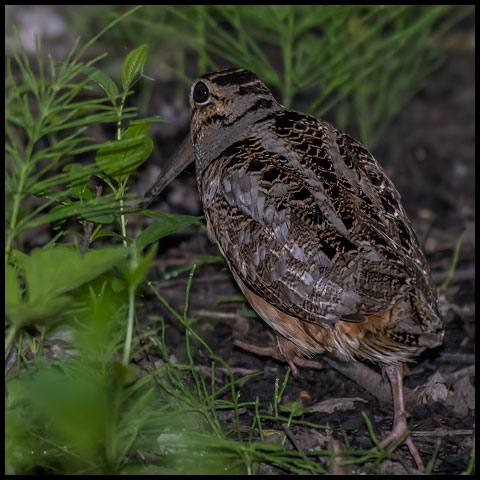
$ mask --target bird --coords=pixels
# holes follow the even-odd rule
[[[256,312],[275,332],[277,345],[271,350],[288,363],[296,376],[304,358],[326,353],[344,361],[358,360],[372,362],[381,366],[391,385],[394,411],[392,432],[378,445],[384,448],[396,442],[406,444],[419,469],[423,469],[422,459],[408,432],[403,394],[404,367],[426,349],[438,347],[443,341],[444,327],[438,308],[438,298],[429,267],[395,186],[372,154],[358,141],[326,121],[283,107],[255,73],[244,69],[232,68],[203,75],[192,83],[189,99],[191,110],[190,132],[155,184],[146,194],[146,207],[190,162],[195,162],[197,185],[206,220],[208,237],[219,248],[243,294]]]

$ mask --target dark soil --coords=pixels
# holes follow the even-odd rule
[[[397,187],[423,246],[438,287],[446,280],[456,243],[462,241],[454,277],[441,297],[441,308],[446,328],[445,345],[421,356],[416,364],[410,365],[410,373],[405,380],[405,386],[412,390],[418,387],[430,388],[430,394],[423,397],[418,389],[407,400],[407,408],[413,419],[414,440],[425,462],[432,460],[437,439],[441,444],[434,470],[435,474],[460,474],[466,470],[471,454],[474,425],[474,304],[474,96],[474,48],[452,48],[442,68],[428,78],[424,89],[414,97],[399,116],[387,135],[373,152]],[[258,396],[263,409],[272,403],[275,378],[284,378],[288,366],[273,359],[253,355],[234,347],[234,340],[239,339],[260,345],[274,345],[274,335],[260,319],[242,317],[236,313],[249,307],[243,303],[217,303],[222,297],[241,294],[230,273],[219,263],[205,264],[196,255],[218,255],[218,250],[208,241],[204,229],[193,227],[165,239],[160,245],[154,280],[165,278],[164,273],[198,262],[190,297],[190,314],[198,318],[194,327],[214,351],[241,374],[260,370],[263,374],[241,386],[241,401],[253,401]],[[299,378],[290,377],[283,399],[283,403],[301,399],[305,406],[314,406],[325,400],[347,397],[359,398],[353,409],[339,409],[331,413],[318,412],[304,415],[305,420],[333,427],[333,438],[343,441],[340,433],[343,427],[354,449],[367,449],[373,446],[361,412],[366,411],[379,438],[388,433],[392,423],[392,410],[389,404],[380,402],[357,383],[326,364],[323,370],[303,369]],[[168,212],[201,215],[201,211],[192,166],[169,187],[154,207]],[[168,321],[167,343],[173,357],[183,362],[183,329],[150,292],[145,292],[145,322],[150,313],[165,316]],[[188,117],[183,109],[172,107],[177,122],[171,125],[167,138],[158,138],[162,156],[166,159],[180,141],[188,130]],[[175,278],[161,281],[157,288],[177,311],[183,311],[188,272]],[[328,448],[332,441],[308,427],[293,427],[292,431],[301,449]],[[139,180],[138,191],[145,192],[160,169],[151,163]],[[384,462],[380,470],[386,474],[403,472],[398,462]],[[413,468],[413,462],[404,446],[396,454]],[[247,410],[241,417],[246,426],[251,425],[252,412]],[[198,364],[210,364],[203,351],[197,351]],[[264,473],[284,474],[280,469],[266,468]],[[377,366],[368,366],[379,373]]]

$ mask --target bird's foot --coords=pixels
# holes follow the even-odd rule
[[[403,415],[398,418],[396,423],[394,423],[392,430],[389,435],[380,442],[378,446],[373,449],[374,450],[384,449],[393,444],[396,444],[395,448],[401,445],[405,444],[408,448],[417,465],[418,470],[423,473],[424,469],[424,464],[418,451],[409,434],[405,415]]]
[[[418,471],[424,472],[424,464],[418,451],[409,434],[406,418],[407,416],[404,405],[403,392],[403,380],[404,364],[396,364],[394,365],[385,365],[384,370],[390,381],[392,389],[392,393],[394,405],[394,420],[392,430],[388,436],[380,442],[374,450],[383,449],[394,443],[394,449],[401,445],[405,444],[408,448],[417,465]]]

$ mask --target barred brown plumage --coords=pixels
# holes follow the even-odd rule
[[[326,122],[298,112],[285,110],[256,75],[246,70],[232,69],[201,76],[192,86],[190,101],[192,111],[190,136],[166,173],[152,189],[152,197],[191,161],[195,161],[197,183],[206,219],[209,238],[219,247],[241,289],[255,310],[276,332],[279,352],[296,374],[302,358],[326,351],[344,360],[355,358],[372,361],[382,365],[391,381],[395,412],[392,434],[382,441],[382,447],[400,438],[406,443],[420,468],[422,461],[407,432],[402,390],[403,364],[412,360],[426,348],[438,346],[443,340],[443,324],[437,308],[437,295],[427,263],[395,187],[377,161],[363,145]]]

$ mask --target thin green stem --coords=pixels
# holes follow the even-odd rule
[[[19,210],[20,203],[23,198],[22,192],[26,181],[28,168],[26,168],[26,163],[23,163],[21,169],[19,181],[17,190],[13,196],[13,204],[12,215],[10,221],[9,229],[7,233],[6,245],[5,250],[5,259],[7,260],[10,254],[12,243],[15,236],[15,232]]]
[[[32,130],[29,141],[25,150],[24,158],[21,164],[20,173],[17,187],[13,197],[13,202],[12,215],[10,219],[10,223],[5,246],[5,259],[7,260],[11,251],[13,240],[15,237],[20,204],[24,196],[23,191],[29,174],[35,164],[35,160],[32,161],[32,155],[36,142],[41,136],[41,132],[45,119],[45,111],[41,110],[40,115],[35,124]]]
[[[117,111],[117,130],[116,137],[117,141],[120,141],[122,137],[122,123],[121,125],[122,114],[125,104],[128,89],[123,92],[121,103]],[[124,206],[124,197],[125,191],[126,179],[125,182],[120,181],[120,187],[117,193],[119,199],[119,203],[121,211],[123,212]],[[127,246],[126,224],[126,220],[125,215],[122,214],[120,217],[120,221],[121,231],[123,239],[123,245]]]
[[[293,97],[292,85],[293,65],[293,34],[295,18],[294,19],[295,6],[290,11],[287,21],[288,22],[287,31],[284,35],[284,40],[282,48],[284,68],[284,79],[283,102],[286,109],[290,109],[292,107]]]
[[[138,5],[119,17],[114,20],[103,29],[99,33],[86,43],[84,47],[80,51],[77,55],[73,62],[73,63],[77,63],[77,62],[81,57],[86,50],[92,45],[105,33],[118,23],[135,12],[142,7],[142,5]]]
[[[454,276],[456,267],[458,261],[460,250],[462,242],[461,241],[457,241],[454,251],[451,264],[448,272],[444,282],[443,283],[439,288],[439,292],[442,293],[445,291],[449,283],[450,283]]]
[[[128,243],[127,241],[126,226],[126,219],[124,214],[123,213],[120,217],[120,221],[121,229],[123,240],[123,245],[126,247]],[[124,200],[122,197],[119,202],[120,208],[122,212],[124,208]]]
[[[279,393],[279,379],[278,376],[275,380],[274,389],[274,412],[276,417],[278,417],[278,413]]]
[[[264,436],[262,427],[261,420],[259,412],[259,398],[260,397],[256,396],[255,405],[255,417],[257,420],[258,429],[260,437],[260,439],[263,443],[264,439]]]
[[[475,463],[475,437],[474,435],[472,445],[472,449],[468,466],[466,471],[466,475],[471,475],[474,469]]]
[[[122,127],[121,123],[122,115],[125,104],[127,92],[127,90],[126,89],[123,93],[121,103],[117,111],[117,132],[116,134],[117,140],[121,140],[122,136]]]
[[[135,286],[130,284],[128,292],[128,309],[127,330],[126,334],[124,351],[123,360],[123,365],[128,366],[130,355],[132,339],[133,332],[134,316],[135,290]]]

